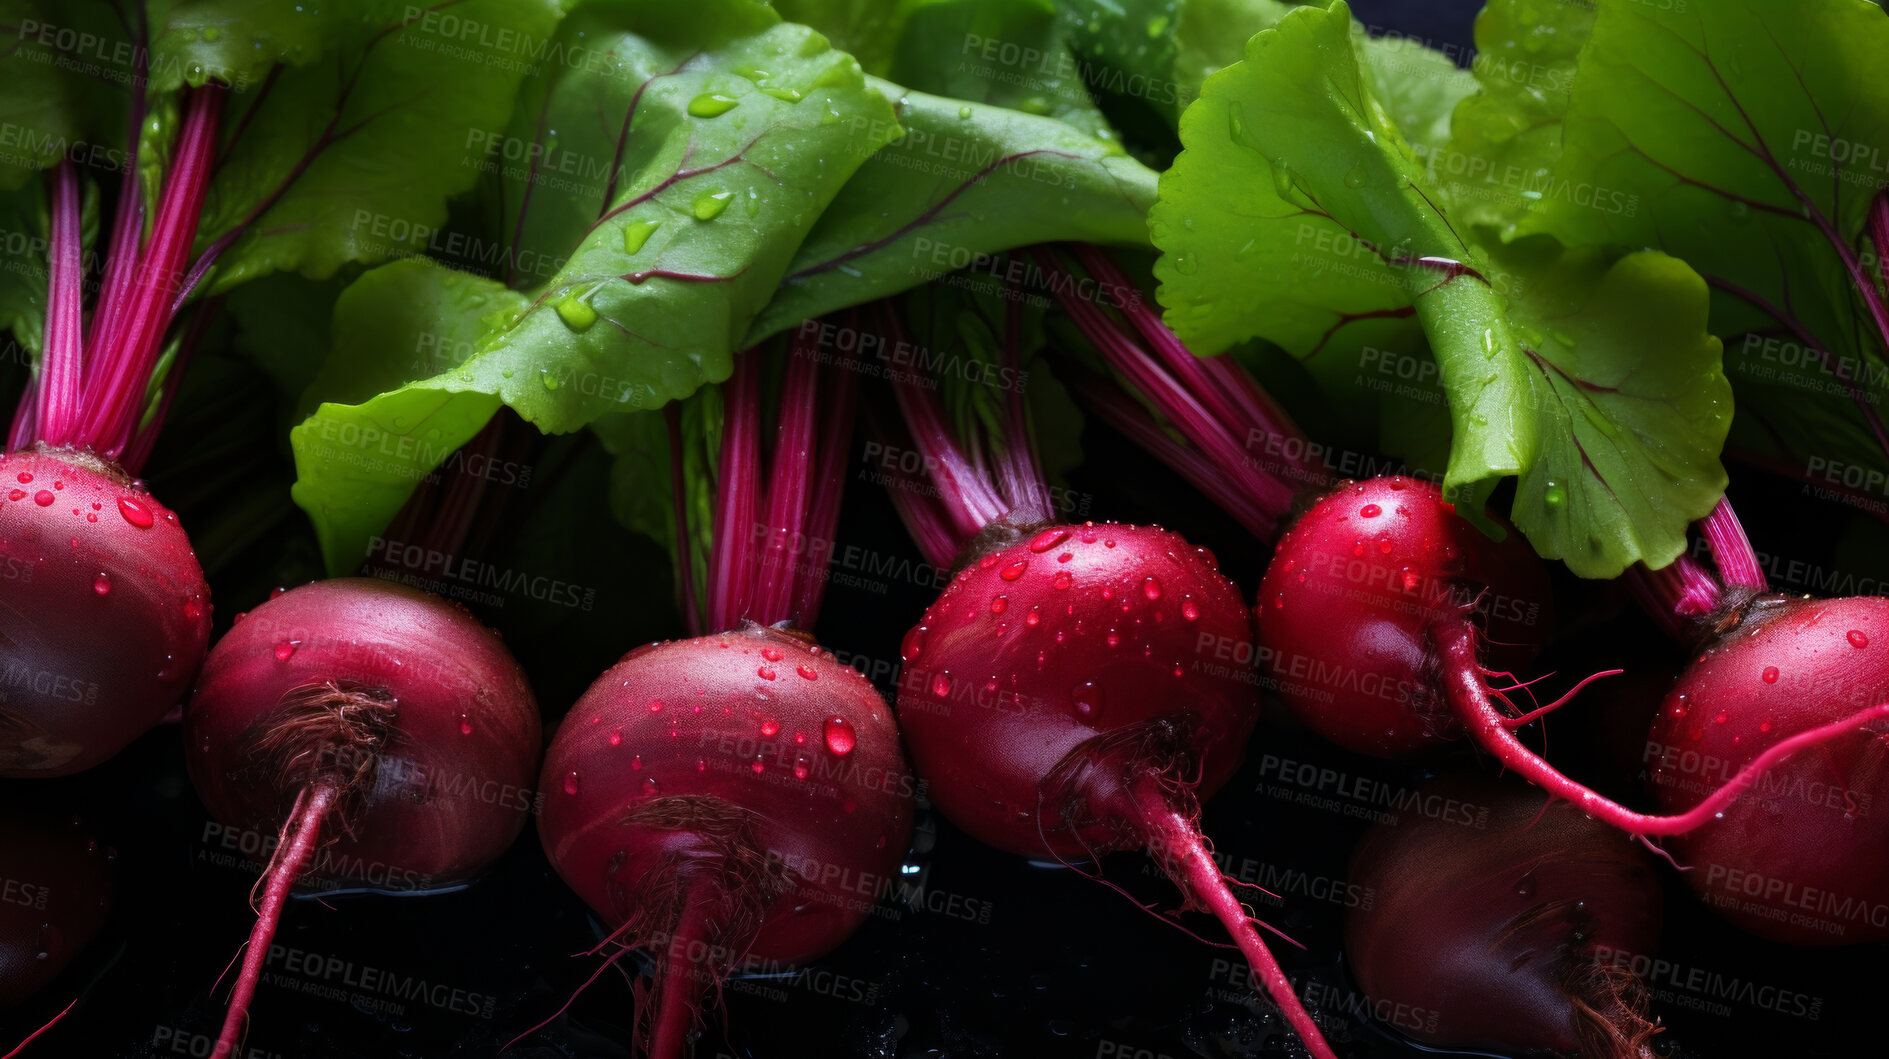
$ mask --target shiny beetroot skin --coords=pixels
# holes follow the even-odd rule
[[[1465,775],[1428,783],[1394,821],[1381,822],[1365,835],[1352,859],[1344,944],[1347,961],[1378,1016],[1409,1037],[1437,1046],[1523,1052],[1548,1051],[1597,1059],[1651,1056],[1644,1043],[1656,1031],[1646,1015],[1646,994],[1631,968],[1656,950],[1661,926],[1661,892],[1648,854],[1616,831],[1558,800],[1542,811],[1546,794],[1523,783]]]
[[[175,515],[112,465],[75,450],[35,448],[0,455],[0,681],[0,778],[56,777],[81,771],[109,758],[160,721],[187,690],[207,650],[211,619],[209,592],[203,572]]]
[[[1794,945],[1835,945],[1889,940],[1889,737],[1864,731],[1800,751],[1773,768],[1717,819],[1669,843],[1687,882],[1719,915],[1755,934]],[[1763,599],[1752,604],[1743,621],[1696,659],[1673,686],[1654,721],[1646,747],[1650,783],[1667,812],[1691,808],[1761,752],[1781,739],[1889,700],[1889,600],[1878,596],[1833,599]]]
[[[1436,683],[1438,660],[1430,636],[1432,626],[1476,606],[1485,621],[1484,663],[1491,669],[1520,669],[1547,638],[1549,587],[1540,561],[1515,531],[1498,544],[1459,516],[1434,484],[1402,476],[1346,484],[1321,499],[1280,538],[1256,601],[1260,680],[1317,734],[1350,750],[1389,758],[1457,739],[1462,732]]]
[[[308,875],[385,890],[426,890],[463,881],[505,852],[530,816],[542,737],[538,710],[524,674],[498,636],[457,605],[422,591],[372,578],[317,581],[291,590],[251,610],[212,649],[184,716],[188,769],[194,786],[214,817],[226,825],[276,835],[300,791],[320,779],[318,767],[365,765],[343,809],[349,828],[324,828],[325,845]],[[266,741],[285,722],[284,705],[302,690],[329,685],[365,694],[390,707],[383,738],[333,747],[313,728],[298,763],[288,767]]]
[[[892,712],[864,676],[798,634],[751,624],[729,632],[638,647],[603,674],[575,704],[550,743],[542,783],[547,794],[539,826],[545,849],[564,881],[615,928],[631,922],[652,932],[672,930],[687,883],[698,870],[714,879],[715,896],[746,912],[753,945],[735,931],[718,941],[757,960],[793,963],[819,956],[849,937],[893,878],[911,839],[914,785],[901,751]]]
[[[6,884],[6,899],[0,902],[0,1008],[8,1008],[25,1000],[64,970],[98,932],[110,911],[111,883],[110,854],[74,821],[57,824],[35,816],[9,811],[0,814],[0,878]]]
[[[1054,525],[977,558],[960,571],[904,640],[898,709],[901,728],[935,804],[958,826],[993,846],[1025,855],[1075,857],[1146,842],[1101,808],[1120,795],[1107,770],[1086,770],[1080,792],[1046,789],[1082,757],[1100,754],[1141,730],[1154,737],[1123,757],[1149,752],[1190,758],[1184,774],[1204,801],[1236,770],[1257,718],[1250,617],[1237,588],[1222,574],[1210,553],[1161,528],[1114,524]],[[1065,794],[1079,794],[1088,818],[1064,824]],[[1044,805],[1058,818],[1038,820]],[[1165,720],[1165,737],[1153,732]]]

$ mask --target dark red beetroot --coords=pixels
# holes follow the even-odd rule
[[[210,596],[201,568],[176,517],[116,467],[83,451],[37,448],[0,455],[0,579],[5,581],[0,631],[0,777],[52,777],[80,771],[108,758],[157,723],[185,692],[209,644]]]
[[[866,679],[802,634],[817,613],[843,484],[857,377],[845,354],[819,348],[817,327],[796,336],[781,384],[776,439],[765,466],[760,452],[762,352],[744,353],[726,387],[705,613],[697,612],[693,575],[683,577],[685,611],[696,631],[710,634],[634,649],[593,684],[562,723],[549,749],[542,784],[549,794],[540,823],[540,836],[558,873],[613,929],[597,949],[614,948],[605,967],[636,948],[650,950],[655,968],[638,993],[638,1042],[651,1057],[670,1059],[686,1054],[707,1001],[736,970],[775,971],[822,954],[849,937],[890,883],[911,839],[914,784],[903,758],[892,713]],[[672,407],[669,426],[676,497],[685,497],[682,418]],[[676,504],[677,569],[691,572],[689,506]],[[817,366],[830,355],[835,377],[823,381]]]
[[[631,944],[648,944],[673,970],[659,988],[660,1004],[699,1007],[703,991],[745,960],[777,970],[824,954],[852,934],[890,883],[911,839],[913,788],[891,711],[861,673],[795,632],[750,624],[727,633],[639,647],[602,676],[574,706],[548,751],[543,783],[549,794],[539,827],[546,849],[563,878]],[[655,1055],[676,1054],[677,1042],[663,1036],[689,1026],[658,1014],[651,1049]]]
[[[1549,585],[1541,563],[1515,532],[1497,544],[1459,515],[1433,484],[1401,476],[1344,484],[1320,500],[1282,534],[1256,599],[1261,676],[1309,727],[1328,740],[1358,752],[1394,757],[1459,739],[1463,734],[1437,679],[1440,661],[1431,631],[1440,625],[1478,612],[1486,623],[1492,667],[1520,668],[1547,639]]]
[[[944,404],[926,382],[908,374],[893,381],[907,436],[880,422],[890,452],[917,451],[929,481],[912,480],[901,460],[886,468],[901,515],[927,558],[941,567],[966,554],[965,565],[903,641],[899,721],[935,805],[957,825],[1001,849],[1068,860],[1143,847],[1182,891],[1188,906],[1213,914],[1233,937],[1265,991],[1314,1057],[1332,1059],[1332,1051],[1218,866],[1198,825],[1199,805],[1235,771],[1258,716],[1250,619],[1237,588],[1219,572],[1214,556],[1164,529],[1113,524],[1057,525],[1018,393],[1001,399],[1001,429],[963,442],[947,424]],[[969,324],[957,313],[935,316],[1004,336],[1006,366],[1020,378],[1021,304],[1010,302],[1004,320]],[[922,337],[921,347],[956,357],[982,339],[947,331]],[[882,313],[890,348],[905,348],[896,311]]]
[[[308,583],[252,609],[212,649],[184,716],[188,768],[193,784],[214,818],[229,827],[282,836],[261,882],[259,913],[216,1054],[231,1055],[286,898],[299,882],[390,891],[424,891],[462,883],[499,856],[520,833],[531,806],[542,735],[536,706],[525,676],[497,636],[459,606],[421,591],[375,579],[349,578]]]
[[[1889,737],[1857,730],[1802,751],[1758,778],[1746,796],[1672,846],[1689,885],[1719,914],[1751,933],[1794,944],[1829,945],[1889,940]],[[1824,600],[1762,597],[1747,605],[1741,620],[1699,656],[1673,686],[1653,723],[1646,750],[1650,780],[1662,807],[1673,812],[1693,809],[1704,796],[1784,740],[1841,723],[1862,708],[1889,702],[1889,598],[1859,597]]]
[[[918,772],[930,781],[932,800],[953,822],[985,842],[1019,854],[1073,858],[1147,844],[1147,838],[1121,826],[1138,786],[1164,775],[1197,776],[1196,798],[1210,797],[1237,768],[1257,718],[1256,689],[1245,663],[1251,656],[1250,623],[1237,588],[1221,574],[1212,555],[1162,528],[1092,523],[1046,528],[969,561],[904,640],[898,711]]]
[[[61,825],[19,812],[0,812],[0,928],[0,1009],[10,1008],[26,1000],[63,971],[98,932],[109,913],[111,893],[110,853],[73,821]]]
[[[1652,1059],[1648,1041],[1659,1029],[1648,1019],[1646,990],[1630,970],[1636,957],[1652,955],[1660,934],[1661,892],[1648,856],[1606,825],[1591,818],[1523,784],[1467,775],[1436,780],[1419,789],[1410,809],[1372,827],[1354,853],[1349,880],[1364,895],[1345,914],[1345,952],[1353,974],[1378,1017],[1416,1040],[1445,1047],[1578,1054],[1585,1059]]]

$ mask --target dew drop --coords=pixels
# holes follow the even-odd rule
[[[907,662],[914,661],[920,657],[928,630],[927,626],[921,624],[910,629],[903,639],[901,646],[901,659]]]
[[[1059,527],[1052,527],[1036,535],[1028,544],[1028,550],[1034,553],[1040,553],[1048,551],[1069,538],[1070,532],[1067,528]]]
[[[1098,713],[1103,701],[1103,691],[1095,682],[1081,682],[1072,689],[1071,695],[1075,713],[1082,720],[1092,720]]]
[[[1866,634],[1859,630],[1851,630],[1846,634],[1849,642],[1855,648],[1864,648],[1868,646],[1869,640]]]
[[[939,697],[948,697],[952,688],[952,679],[948,671],[936,674],[931,683],[931,689],[933,694]]]
[[[797,674],[803,678],[809,680],[815,680],[819,677],[817,671],[809,666],[801,665],[796,667]]]
[[[134,526],[141,528],[148,528],[154,524],[155,519],[150,509],[138,500],[128,497],[120,497],[117,501],[118,509],[126,521]]]
[[[1008,596],[999,594],[993,597],[990,603],[989,608],[991,614],[1002,614],[1007,609],[1008,603]]]
[[[662,701],[653,699],[648,702],[647,707],[648,712],[652,714],[660,713],[664,709],[664,705]]]
[[[693,98],[687,108],[688,113],[693,117],[708,118],[717,117],[737,107],[740,102],[737,98],[720,93],[703,93]]]
[[[1198,619],[1200,615],[1200,610],[1197,604],[1190,599],[1183,601],[1181,608],[1181,613],[1184,619],[1189,621],[1193,621]]]
[[[462,735],[472,735],[474,728],[468,715],[461,714],[459,726]]]
[[[565,777],[562,784],[564,792],[568,795],[574,795],[578,793],[579,785],[579,778],[577,772],[571,770]]]
[[[763,721],[760,728],[760,732],[763,737],[770,738],[778,735],[781,726],[778,721],[772,718],[768,718]]]
[[[1361,517],[1366,518],[1375,518],[1379,516],[1382,510],[1379,505],[1372,503],[1363,506],[1360,510]]]
[[[277,643],[273,651],[274,657],[279,661],[287,661],[293,656],[298,645],[296,641],[283,640]]]
[[[757,674],[761,679],[771,681],[776,680],[778,675],[776,670],[767,665],[763,665],[757,668]]]
[[[1152,601],[1161,598],[1163,587],[1157,578],[1150,576],[1143,581],[1142,592],[1145,598]]]
[[[783,653],[777,648],[771,646],[763,648],[761,653],[763,658],[767,661],[772,662],[777,662],[781,661],[783,657]]]
[[[52,491],[48,490],[40,490],[35,494],[33,499],[38,506],[45,507],[50,506],[56,499]]]
[[[640,251],[654,232],[660,227],[661,222],[654,220],[639,220],[626,225],[623,230],[624,249],[627,254],[634,255]]]
[[[751,771],[757,775],[765,773],[765,764],[763,755],[757,755],[751,763]]]
[[[1025,559],[1016,561],[1000,571],[999,575],[1003,580],[1013,582],[1021,578],[1028,568],[1029,561]]]
[[[1058,572],[1052,580],[1052,588],[1058,590],[1067,590],[1073,583],[1073,578],[1068,572]]]
[[[692,202],[692,213],[699,220],[707,221],[716,218],[724,211],[733,197],[733,192],[722,190],[721,191],[703,192],[697,195]]]
[[[827,719],[823,727],[823,738],[828,751],[837,756],[845,756],[851,753],[856,745],[856,735],[850,723],[843,717],[835,715]]]
[[[22,484],[29,484],[34,480],[34,476],[29,472],[20,472],[16,477],[17,481]]]
[[[620,746],[622,742],[623,737],[621,729],[617,729],[612,732],[608,738],[608,744],[613,747]]]
[[[1763,683],[1772,684],[1776,683],[1779,678],[1780,673],[1778,668],[1774,666],[1768,666],[1762,671],[1761,676]]]
[[[105,573],[101,572],[96,576],[93,586],[96,594],[101,595],[107,595],[111,591],[112,585],[109,576]]]

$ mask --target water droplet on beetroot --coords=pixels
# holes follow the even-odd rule
[[[49,506],[54,502],[55,498],[54,494],[49,490],[40,490],[34,496],[34,500],[37,505],[43,507]]]
[[[1072,690],[1071,696],[1076,716],[1085,721],[1093,720],[1100,710],[1103,700],[1103,690],[1095,683],[1086,681],[1076,685]]]
[[[795,760],[793,767],[793,773],[796,779],[803,780],[807,779],[810,773],[810,763],[808,758],[804,755],[798,755]]]
[[[34,476],[29,472],[20,472],[17,476],[17,481],[23,484],[29,484],[34,480]]]
[[[645,779],[642,786],[645,796],[654,796],[658,794],[660,790],[660,786],[657,779],[652,776]]]
[[[1849,630],[1846,637],[1852,646],[1860,649],[1868,646],[1869,640],[1866,634],[1859,630]]]
[[[13,489],[8,494],[9,500],[18,501],[22,499],[26,496],[25,491],[20,489]]]
[[[1762,671],[1761,676],[1762,680],[1768,684],[1776,683],[1779,678],[1780,673],[1778,668],[1774,666],[1768,666]]]
[[[275,599],[284,594],[288,590],[283,586],[275,586],[270,591],[268,597],[271,600]]]
[[[150,528],[154,523],[155,519],[149,508],[139,501],[128,497],[119,497],[116,503],[121,514],[127,522],[139,528]]]
[[[991,600],[989,609],[991,614],[1001,614],[1007,609],[1008,603],[1008,597],[1005,595],[996,595]]]
[[[1013,582],[1021,578],[1028,568],[1029,561],[1025,559],[1013,563],[1001,570],[999,576],[1004,580]]]
[[[660,713],[664,708],[664,704],[659,700],[652,699],[647,705],[647,711],[653,714]]]
[[[1073,583],[1073,578],[1068,572],[1058,572],[1052,580],[1052,587],[1057,590],[1067,590]]]
[[[823,727],[823,736],[826,747],[834,755],[843,757],[851,753],[856,745],[856,734],[851,724],[843,717],[837,715],[827,719]]]
[[[1040,610],[1037,608],[1032,608],[1030,612],[1025,616],[1025,624],[1032,627],[1040,624],[1041,620]]]
[[[757,668],[757,675],[762,679],[770,681],[777,679],[777,672],[771,666],[763,665]]]
[[[608,738],[608,744],[613,747],[620,746],[622,743],[623,737],[621,729],[617,729],[612,732]]]
[[[763,658],[770,662],[778,662],[782,660],[783,656],[782,652],[778,649],[770,646],[763,648],[762,653]]]
[[[1041,532],[1028,543],[1028,550],[1034,553],[1041,553],[1047,551],[1068,539],[1070,533],[1068,529],[1061,527],[1052,527]]]
[[[579,787],[579,777],[577,772],[571,770],[566,776],[563,781],[563,790],[568,795],[577,795]]]
[[[1767,733],[1771,731],[1772,727],[1772,722],[1768,720],[1760,722],[1759,729],[1760,733]]]
[[[933,694],[940,697],[948,697],[952,688],[952,678],[948,672],[941,672],[935,675],[931,683],[931,689]]]
[[[105,573],[100,572],[94,580],[94,591],[99,595],[107,595],[111,591],[112,585],[109,576]]]
[[[1714,718],[1714,723],[1719,724],[1725,724],[1729,719],[1729,713],[1721,710]]]
[[[295,641],[284,640],[277,643],[274,648],[274,657],[279,661],[285,662],[291,658],[295,652],[298,645]]]
[[[1150,576],[1144,580],[1142,587],[1142,594],[1149,600],[1157,600],[1162,596],[1163,587],[1157,578]]]
[[[1364,554],[1364,546],[1362,540],[1354,542],[1352,553],[1355,557],[1362,557]]]
[[[904,661],[909,662],[916,660],[922,652],[928,628],[922,624],[912,628],[904,637],[901,647],[901,657]]]
[[[473,726],[468,715],[461,714],[459,726],[462,735],[471,735],[473,732]]]
[[[1281,610],[1285,607],[1285,602],[1283,593],[1276,593],[1272,601],[1272,605],[1275,610]]]
[[[1185,599],[1182,604],[1181,609],[1181,613],[1184,619],[1189,621],[1193,621],[1198,619],[1200,615],[1200,609],[1198,605],[1190,599]]]
[[[630,767],[634,772],[642,768],[642,764],[640,754],[633,755]]]
[[[1368,518],[1373,518],[1378,517],[1381,513],[1381,509],[1379,505],[1372,503],[1363,506],[1360,510],[1361,517]]]
[[[1392,552],[1393,548],[1393,543],[1389,537],[1382,537],[1377,541],[1378,549],[1381,554],[1388,554]]]
[[[815,680],[819,677],[817,671],[809,666],[801,665],[796,667],[797,674],[803,678],[809,680]]]
[[[760,728],[760,732],[763,737],[771,738],[778,735],[781,726],[778,721],[772,718],[768,718],[763,721]]]
[[[751,771],[757,775],[765,773],[765,761],[763,755],[757,755],[751,763]]]
[[[979,558],[978,565],[978,569],[988,569],[995,565],[998,557],[994,554],[987,554]]]

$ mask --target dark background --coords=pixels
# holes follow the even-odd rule
[[[923,809],[908,870],[933,896],[924,908],[889,902],[842,948],[797,979],[734,981],[697,1054],[748,1058],[1022,1056],[1147,1059],[1302,1055],[1229,968],[1244,965],[1068,869],[1037,865],[982,847]],[[215,862],[221,850],[184,774],[177,728],[167,726],[83,777],[0,787],[5,802],[83,818],[117,852],[115,910],[106,930],[64,976],[0,1022],[3,1047],[79,996],[74,1013],[27,1056],[205,1056],[222,1017],[224,992],[210,989],[247,935],[253,871]],[[481,1016],[419,1006],[388,1015],[270,985],[258,991],[245,1056],[272,1059],[487,1056],[565,1003],[596,965],[572,955],[596,944],[599,925],[553,874],[530,830],[487,876],[461,892],[423,897],[357,896],[292,902],[277,943],[373,969],[427,978],[478,996]],[[238,452],[267,407],[243,367],[210,359],[194,370],[185,407],[151,464],[153,492],[217,536],[199,551],[224,557],[211,572],[221,630],[233,613],[264,599],[270,586],[318,576],[312,539],[285,495],[290,472],[282,452]],[[1798,950],[1747,937],[1716,921],[1668,870],[1664,956],[1686,967],[1798,991],[1822,1000],[1815,1021],[1733,1003],[1729,1014],[1664,1002],[1662,1050],[1695,1056],[1846,1056],[1879,1025],[1881,947]],[[550,726],[587,683],[627,647],[677,631],[663,610],[669,575],[658,552],[626,533],[594,528],[581,549],[545,540],[599,596],[589,615],[514,608],[489,614],[532,673]],[[1274,719],[1256,737],[1245,768],[1208,807],[1203,826],[1223,854],[1339,879],[1363,822],[1267,795],[1279,759],[1313,763],[1403,786],[1477,761],[1465,750],[1402,764],[1352,757]],[[1073,488],[1092,497],[1097,516],[1178,526],[1219,555],[1227,572],[1250,594],[1267,559],[1236,527],[1107,430],[1089,427]],[[1340,904],[1292,894],[1260,913],[1306,947],[1274,946],[1296,983],[1329,1002],[1314,1007],[1341,1055],[1373,1058],[1426,1054],[1344,1008],[1355,994],[1339,956]],[[1651,671],[1684,658],[1608,590],[1564,581],[1557,589],[1563,640],[1536,668],[1570,677],[1621,664]],[[1807,499],[1796,485],[1734,469],[1733,493],[1755,541],[1830,567],[1860,515]],[[896,660],[899,637],[931,597],[930,587],[893,579],[876,590],[836,586],[826,602],[821,640],[867,659]],[[605,975],[562,1016],[506,1053],[524,1059],[627,1056],[632,996],[623,978]],[[1619,797],[1635,796],[1635,777],[1609,758],[1592,717],[1635,707],[1597,691],[1556,718],[1555,760]],[[1476,2],[1356,0],[1360,20],[1438,43],[1467,44]],[[599,518],[606,462],[590,442],[561,441],[546,455],[551,503],[588,500]],[[916,558],[881,492],[860,485],[850,491],[841,536]],[[1107,875],[1141,901],[1171,908],[1175,892],[1133,856],[1108,861]],[[239,460],[240,480],[205,469],[214,459]],[[1212,939],[1216,926],[1192,916],[1186,924]]]

